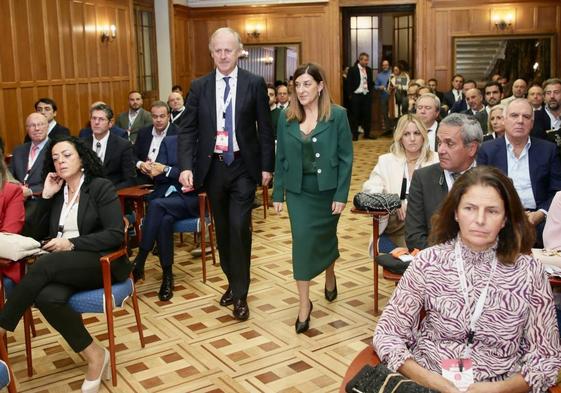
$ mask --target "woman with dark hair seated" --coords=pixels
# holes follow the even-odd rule
[[[543,392],[555,383],[561,364],[561,349],[554,311],[552,292],[542,265],[531,256],[530,252],[536,234],[529,223],[511,180],[495,168],[480,166],[467,172],[458,178],[440,210],[434,218],[430,240],[433,246],[421,251],[404,274],[379,320],[374,337],[374,346],[381,359],[391,370],[398,371],[422,385],[443,392],[458,392],[464,388],[468,392]],[[420,321],[423,310],[427,315]],[[454,378],[461,376],[460,383]]]
[[[109,352],[94,342],[84,325],[80,315],[68,306],[67,301],[75,292],[103,287],[100,256],[117,250],[121,247],[124,237],[124,230],[121,209],[115,189],[109,180],[103,178],[102,164],[93,151],[76,137],[63,137],[52,144],[45,156],[44,172],[45,181],[41,202],[33,221],[44,230],[44,236],[50,238],[42,248],[50,253],[39,257],[11,294],[0,313],[0,334],[14,330],[26,309],[35,304],[48,321],[67,341],[74,351],[81,353],[88,363],[88,368],[81,392],[98,392],[101,377],[110,378]],[[113,281],[123,281],[129,273],[130,265],[124,257],[111,265]]]

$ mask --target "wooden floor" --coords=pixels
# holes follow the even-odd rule
[[[174,298],[168,302],[159,302],[157,295],[162,273],[155,257],[150,257],[147,266],[147,281],[138,287],[141,311],[147,345],[141,350],[131,307],[117,312],[118,386],[105,381],[101,392],[337,392],[347,368],[354,356],[370,343],[377,318],[373,314],[372,263],[366,252],[372,225],[368,218],[351,215],[348,204],[339,224],[339,240],[341,256],[336,265],[339,298],[331,304],[323,297],[324,279],[323,274],[311,283],[311,299],[314,304],[310,328],[306,334],[296,335],[294,329],[298,299],[291,266],[291,240],[289,222],[285,212],[279,218],[270,208],[268,218],[263,220],[263,208],[256,209],[253,214],[254,224],[250,295],[248,299],[251,313],[248,322],[238,322],[231,317],[231,308],[220,307],[218,301],[226,285],[220,266],[209,263],[207,284],[203,284],[200,259],[191,257],[192,238],[187,235],[185,244],[176,248]],[[38,336],[33,339],[34,377],[27,378],[23,343],[22,324],[9,337],[9,351],[20,392],[79,392],[86,364],[42,318],[35,309],[34,313]],[[389,138],[355,142],[355,160],[350,198],[358,191],[381,153],[386,152],[390,143]],[[103,345],[107,345],[104,315],[84,315],[89,330]],[[393,289],[393,284],[381,280],[380,299],[382,306]]]

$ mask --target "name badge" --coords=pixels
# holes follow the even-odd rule
[[[465,359],[443,359],[441,363],[442,371],[442,376],[453,383],[459,391],[466,391],[470,385],[474,383],[473,372],[473,364],[472,359],[469,358]]]
[[[216,150],[220,150],[220,151],[224,152],[228,151],[228,131],[226,130],[218,130],[216,136],[216,142],[215,146]]]

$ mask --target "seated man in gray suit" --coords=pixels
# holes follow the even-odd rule
[[[138,130],[152,124],[152,118],[149,112],[142,108],[143,102],[141,93],[137,91],[131,91],[128,96],[129,106],[129,110],[121,113],[118,117],[115,123],[116,126],[126,130],[128,133],[130,141],[134,144],[137,136]]]
[[[482,142],[483,134],[479,122],[472,117],[462,114],[450,114],[440,122],[437,136],[438,152],[440,162],[417,170],[413,174],[408,196],[408,207],[405,222],[405,238],[408,249],[425,249],[428,245],[428,237],[431,227],[431,219],[448,193],[457,177],[475,165],[475,159],[479,146]]]

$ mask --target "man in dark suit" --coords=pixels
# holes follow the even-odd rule
[[[407,211],[405,221],[405,233],[407,248],[412,249],[425,249],[428,245],[428,234],[430,233],[432,216],[437,211],[457,177],[475,165],[475,158],[483,137],[481,128],[478,121],[472,117],[462,114],[450,114],[440,122],[437,136],[438,142],[438,151],[440,162],[436,164],[415,170],[412,178],[408,196]]]
[[[350,125],[353,136],[353,140],[358,140],[358,127],[361,126],[364,131],[364,139],[376,139],[374,135],[370,136],[371,122],[371,115],[372,93],[374,90],[374,82],[372,73],[372,69],[368,67],[369,57],[368,53],[361,53],[357,62],[354,66],[349,69],[347,77],[348,89],[350,96]]]
[[[272,85],[267,87],[267,93],[269,101],[269,105],[271,116],[274,138],[276,141],[276,133],[279,116],[282,111],[277,105],[276,98],[276,89]]]
[[[437,151],[436,137],[439,124],[437,120],[440,112],[440,101],[437,96],[431,93],[426,93],[419,97],[416,102],[416,114],[423,123],[427,130],[427,132],[429,147],[432,151]]]
[[[483,144],[478,154],[477,161],[479,165],[491,165],[500,169],[511,178],[531,223],[537,227],[538,241],[539,245],[545,218],[553,197],[557,191],[561,190],[561,164],[556,152],[556,147],[553,143],[529,136],[533,123],[533,109],[526,99],[519,98],[511,101],[505,110],[505,136]]]
[[[173,297],[173,288],[174,282],[172,268],[174,260],[173,227],[175,221],[192,217],[198,217],[198,197],[196,192],[183,193],[179,178],[180,172],[177,157],[177,135],[169,135],[162,140],[157,158],[150,167],[150,175],[154,177],[155,189],[149,196],[150,201],[147,212],[143,222],[142,238],[139,244],[139,252],[135,260],[133,273],[135,280],[144,279],[144,269],[146,258],[156,242],[158,246],[160,263],[163,272],[161,285],[158,296],[161,301],[167,301]],[[157,119],[153,119],[156,125]]]
[[[178,142],[180,167],[182,171],[180,181],[185,187],[206,188],[214,214],[221,266],[228,280],[229,287],[220,300],[222,306],[234,304],[233,317],[239,320],[246,320],[249,316],[247,297],[250,279],[251,235],[250,229],[251,213],[257,183],[268,186],[274,169],[274,141],[264,79],[237,67],[237,62],[242,46],[238,33],[229,28],[220,28],[211,35],[209,46],[216,70],[192,83],[187,103],[187,122],[179,134]]]
[[[552,141],[556,139],[555,136],[561,134],[561,79],[557,78],[552,78],[547,80],[543,83],[544,99],[545,105],[544,110],[538,111],[534,111],[534,125],[531,134],[534,137],[551,140]]]
[[[93,136],[83,138],[87,145],[91,146],[103,163],[104,174],[114,185],[117,190],[135,185],[136,183],[136,171],[133,156],[133,147],[130,142],[109,132],[109,130],[113,124],[113,111],[107,104],[98,104],[92,108],[90,120],[93,133]]]
[[[110,132],[115,134],[116,135],[128,140],[128,135],[127,131],[119,127],[114,124],[110,129]],[[85,138],[91,136],[93,133],[90,122],[88,121],[87,127],[81,129],[79,133],[79,138]],[[90,117],[92,108],[99,104],[106,104],[105,102],[101,101],[95,101],[90,107]]]
[[[478,120],[480,124],[484,134],[487,132],[487,127],[488,115],[484,105],[483,104],[483,97],[481,92],[478,88],[474,88],[468,90],[465,94],[466,99],[469,109],[462,112],[463,114],[472,115]]]
[[[145,127],[139,130],[137,138],[134,145],[135,164],[138,171],[137,176],[138,184],[154,183],[151,176],[152,166],[158,156],[159,150],[162,142],[165,137],[171,135],[177,135],[178,129],[175,124],[170,123],[170,115],[168,105],[162,101],[156,101],[152,103],[150,111],[152,117],[153,125]]]
[[[467,91],[471,89],[476,88],[476,82],[472,80],[468,80],[463,83],[462,94],[462,98],[455,102],[451,108],[450,106],[450,110],[449,113],[461,113],[469,109],[469,105],[467,104],[466,95]]]
[[[451,84],[451,90],[444,93],[443,97],[443,107],[444,105],[449,112],[457,101],[461,101],[463,98],[463,93],[462,91],[464,83],[464,77],[460,74],[455,74],[452,79]]]
[[[55,139],[60,136],[70,135],[69,129],[57,123],[55,119],[57,114],[57,104],[53,99],[49,98],[40,98],[34,105],[36,112],[40,113],[46,117],[48,122],[48,136],[51,140]],[[24,142],[30,142],[29,134],[25,136]]]
[[[534,111],[540,111],[544,109],[544,91],[542,87],[538,84],[533,84],[528,90],[527,98],[532,106]]]
[[[129,110],[121,113],[115,123],[119,127],[124,129],[128,132],[130,143],[134,143],[136,139],[138,130],[152,124],[152,120],[149,112],[148,112],[142,108],[143,100],[140,92],[134,90],[129,93],[128,97],[129,105]]]
[[[442,104],[444,100],[444,93],[443,93],[440,91],[438,91],[438,82],[436,79],[432,78],[427,81],[427,85],[429,88],[432,94],[435,94],[439,99]]]
[[[182,128],[182,124],[185,120],[186,116],[185,110],[184,99],[182,95],[177,92],[171,92],[168,97],[168,104],[171,109],[170,119],[172,124],[176,126],[178,130]]]

